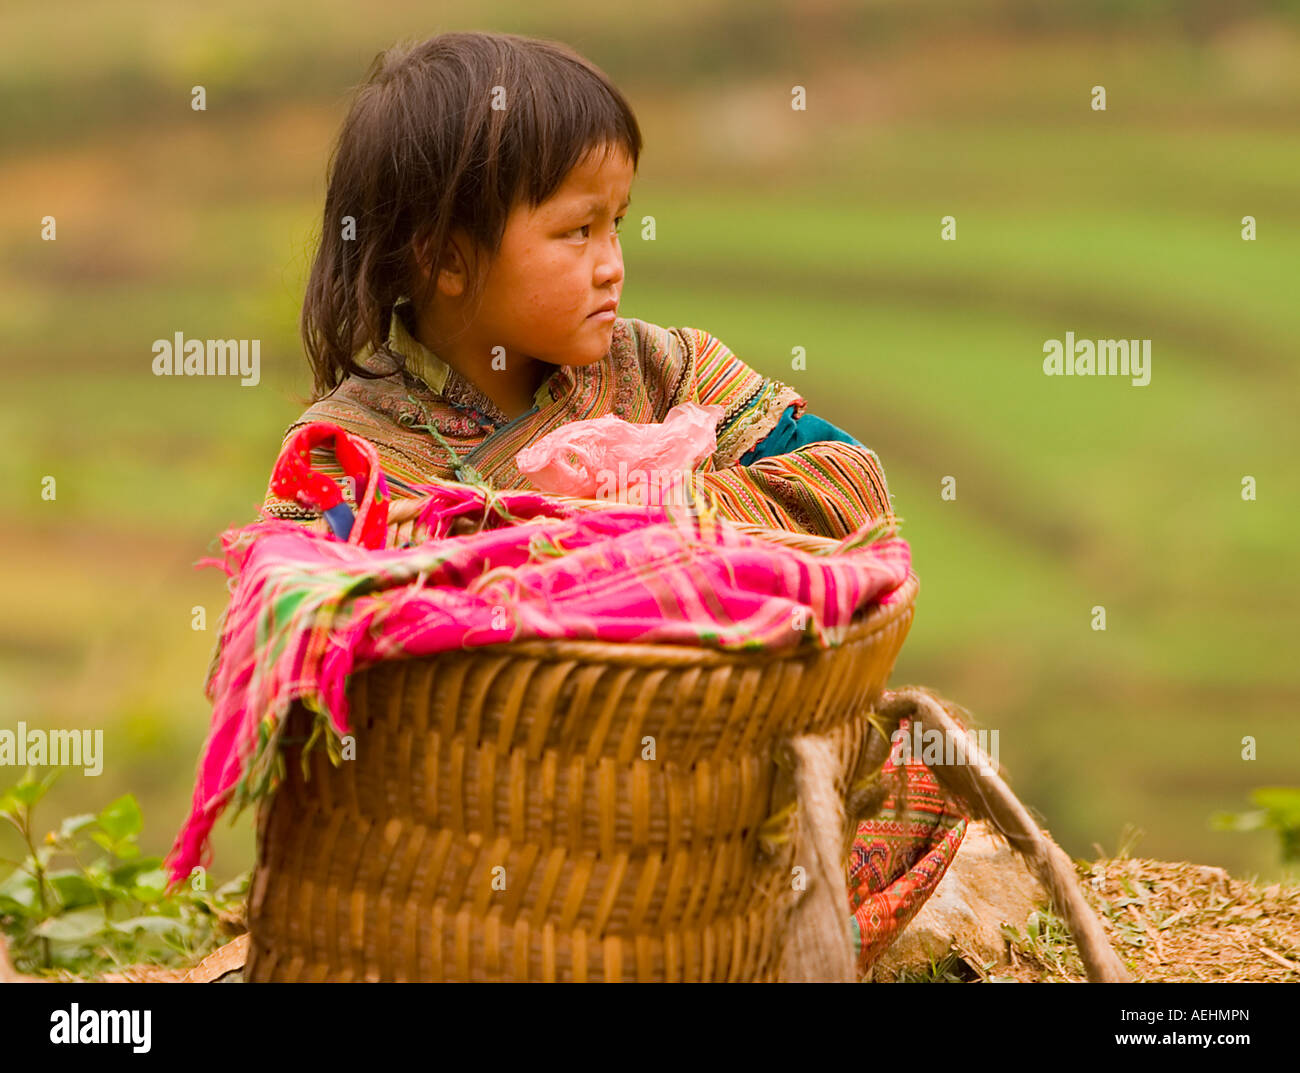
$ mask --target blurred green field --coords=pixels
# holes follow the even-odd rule
[[[99,779],[69,774],[52,796],[48,821],[136,792],[155,849],[163,850],[183,817],[209,710],[201,688],[226,587],[218,570],[193,570],[223,527],[253,519],[284,428],[302,410],[311,382],[295,329],[329,148],[348,94],[375,50],[395,39],[466,25],[563,38],[607,68],[637,108],[647,143],[625,236],[624,315],[708,329],[758,369],[798,386],[814,411],[857,434],[881,455],[922,583],[916,623],[894,677],[942,690],[996,729],[1013,784],[1072,853],[1114,852],[1125,824],[1145,831],[1136,852],[1279,876],[1271,837],[1210,832],[1212,811],[1245,808],[1251,787],[1300,781],[1295,644],[1300,591],[1295,555],[1300,232],[1300,24],[1289,6],[1097,5],[1066,16],[1041,3],[821,5],[800,18],[770,5],[668,3],[594,24],[585,4],[523,10],[392,4],[380,9],[274,2],[183,15],[159,4],[85,5],[7,9],[0,78],[0,345],[9,390],[0,395],[6,521],[0,575],[9,608],[0,625],[0,722],[106,728],[107,760]],[[192,337],[261,338],[262,384],[152,377],[150,342],[178,330]],[[1151,338],[1152,382],[1042,376],[1042,343],[1069,331],[1081,338]],[[218,827],[215,867],[224,878],[252,862],[251,824]],[[208,85],[209,111],[190,112],[189,87]],[[1092,84],[1108,85],[1108,112],[1087,108]],[[791,85],[808,86],[809,112],[790,111]],[[957,242],[939,241],[941,216],[957,217]],[[58,241],[39,241],[43,215],[57,216]],[[655,216],[657,240],[640,240],[639,214]],[[58,477],[57,501],[40,500],[42,476]],[[1240,239],[1245,214],[1258,217],[1258,241]],[[1107,631],[1090,629],[1092,606],[1107,608]],[[1245,474],[1258,480],[1258,501],[1240,499]],[[957,500],[940,500],[941,479],[957,478]],[[1244,735],[1257,739],[1258,760],[1240,759]],[[206,608],[208,631],[190,629],[193,607]],[[806,348],[807,370],[791,371],[793,347]]]

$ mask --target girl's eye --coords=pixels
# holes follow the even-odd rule
[[[585,239],[589,237],[589,232],[592,225],[588,224],[572,230],[568,233],[568,236],[577,235],[581,233],[581,237]],[[620,225],[625,217],[617,217],[615,220],[615,233],[620,233]]]

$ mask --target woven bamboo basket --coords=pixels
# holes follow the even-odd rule
[[[294,706],[284,732],[286,779],[258,809],[258,854],[249,903],[250,949],[245,979],[253,981],[767,981],[790,978],[781,958],[809,842],[801,828],[788,742],[816,735],[834,759],[834,794],[842,801],[875,777],[888,751],[871,718],[911,623],[917,584],[913,576],[888,604],[865,610],[836,648],[774,653],[733,653],[671,645],[525,641],[389,662],[352,675],[348,684],[356,757],[333,767],[321,747],[309,751],[305,779],[300,754],[310,726],[306,709]],[[838,832],[841,872],[852,837],[851,811]]]

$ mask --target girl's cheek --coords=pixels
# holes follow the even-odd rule
[[[590,300],[592,271],[585,258],[570,257],[551,264],[549,268],[541,270],[531,282],[530,294],[541,304],[552,310],[565,313],[575,313],[584,309]],[[539,289],[537,283],[543,283]]]

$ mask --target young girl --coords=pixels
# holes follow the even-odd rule
[[[513,462],[517,451],[567,422],[613,414],[635,423],[661,422],[670,408],[686,401],[723,407],[715,452],[697,470],[696,487],[727,518],[842,538],[873,519],[895,520],[878,458],[853,437],[811,414],[795,388],[755,372],[708,332],[689,327],[665,328],[619,313],[625,271],[619,236],[643,142],[630,105],[602,72],[562,44],[507,34],[447,33],[411,47],[392,48],[377,59],[344,124],[330,170],[320,247],[311,272],[300,322],[315,381],[315,401],[285,435],[312,421],[328,421],[373,443],[393,496],[415,500],[414,484],[463,479],[472,471],[495,488],[532,488]],[[917,910],[950,862],[965,826],[925,784],[911,788],[915,813],[879,839],[870,823],[860,831],[853,862],[855,921],[864,965]],[[267,491],[265,512],[324,528],[315,512]],[[327,449],[317,449],[312,467],[338,479],[343,473]]]
[[[308,284],[301,325],[315,380],[315,402],[285,434],[311,421],[329,421],[374,443],[395,499],[416,495],[408,486],[473,470],[496,488],[532,487],[513,463],[515,452],[566,422],[613,413],[634,423],[660,422],[672,406],[686,401],[723,406],[716,451],[698,470],[697,488],[725,513],[737,519],[831,536],[845,536],[868,518],[894,517],[878,458],[851,436],[809,413],[796,389],[755,372],[707,331],[662,327],[618,314],[625,279],[619,235],[642,145],[639,127],[626,100],[600,70],[561,44],[506,34],[447,33],[413,47],[394,48],[377,58],[346,119],[331,167],[320,246]],[[264,507],[273,516],[312,521],[315,513],[268,490]],[[312,464],[330,477],[343,475],[324,448]],[[825,446],[810,455],[797,450],[816,441]],[[854,445],[849,455],[837,453],[834,443]]]

